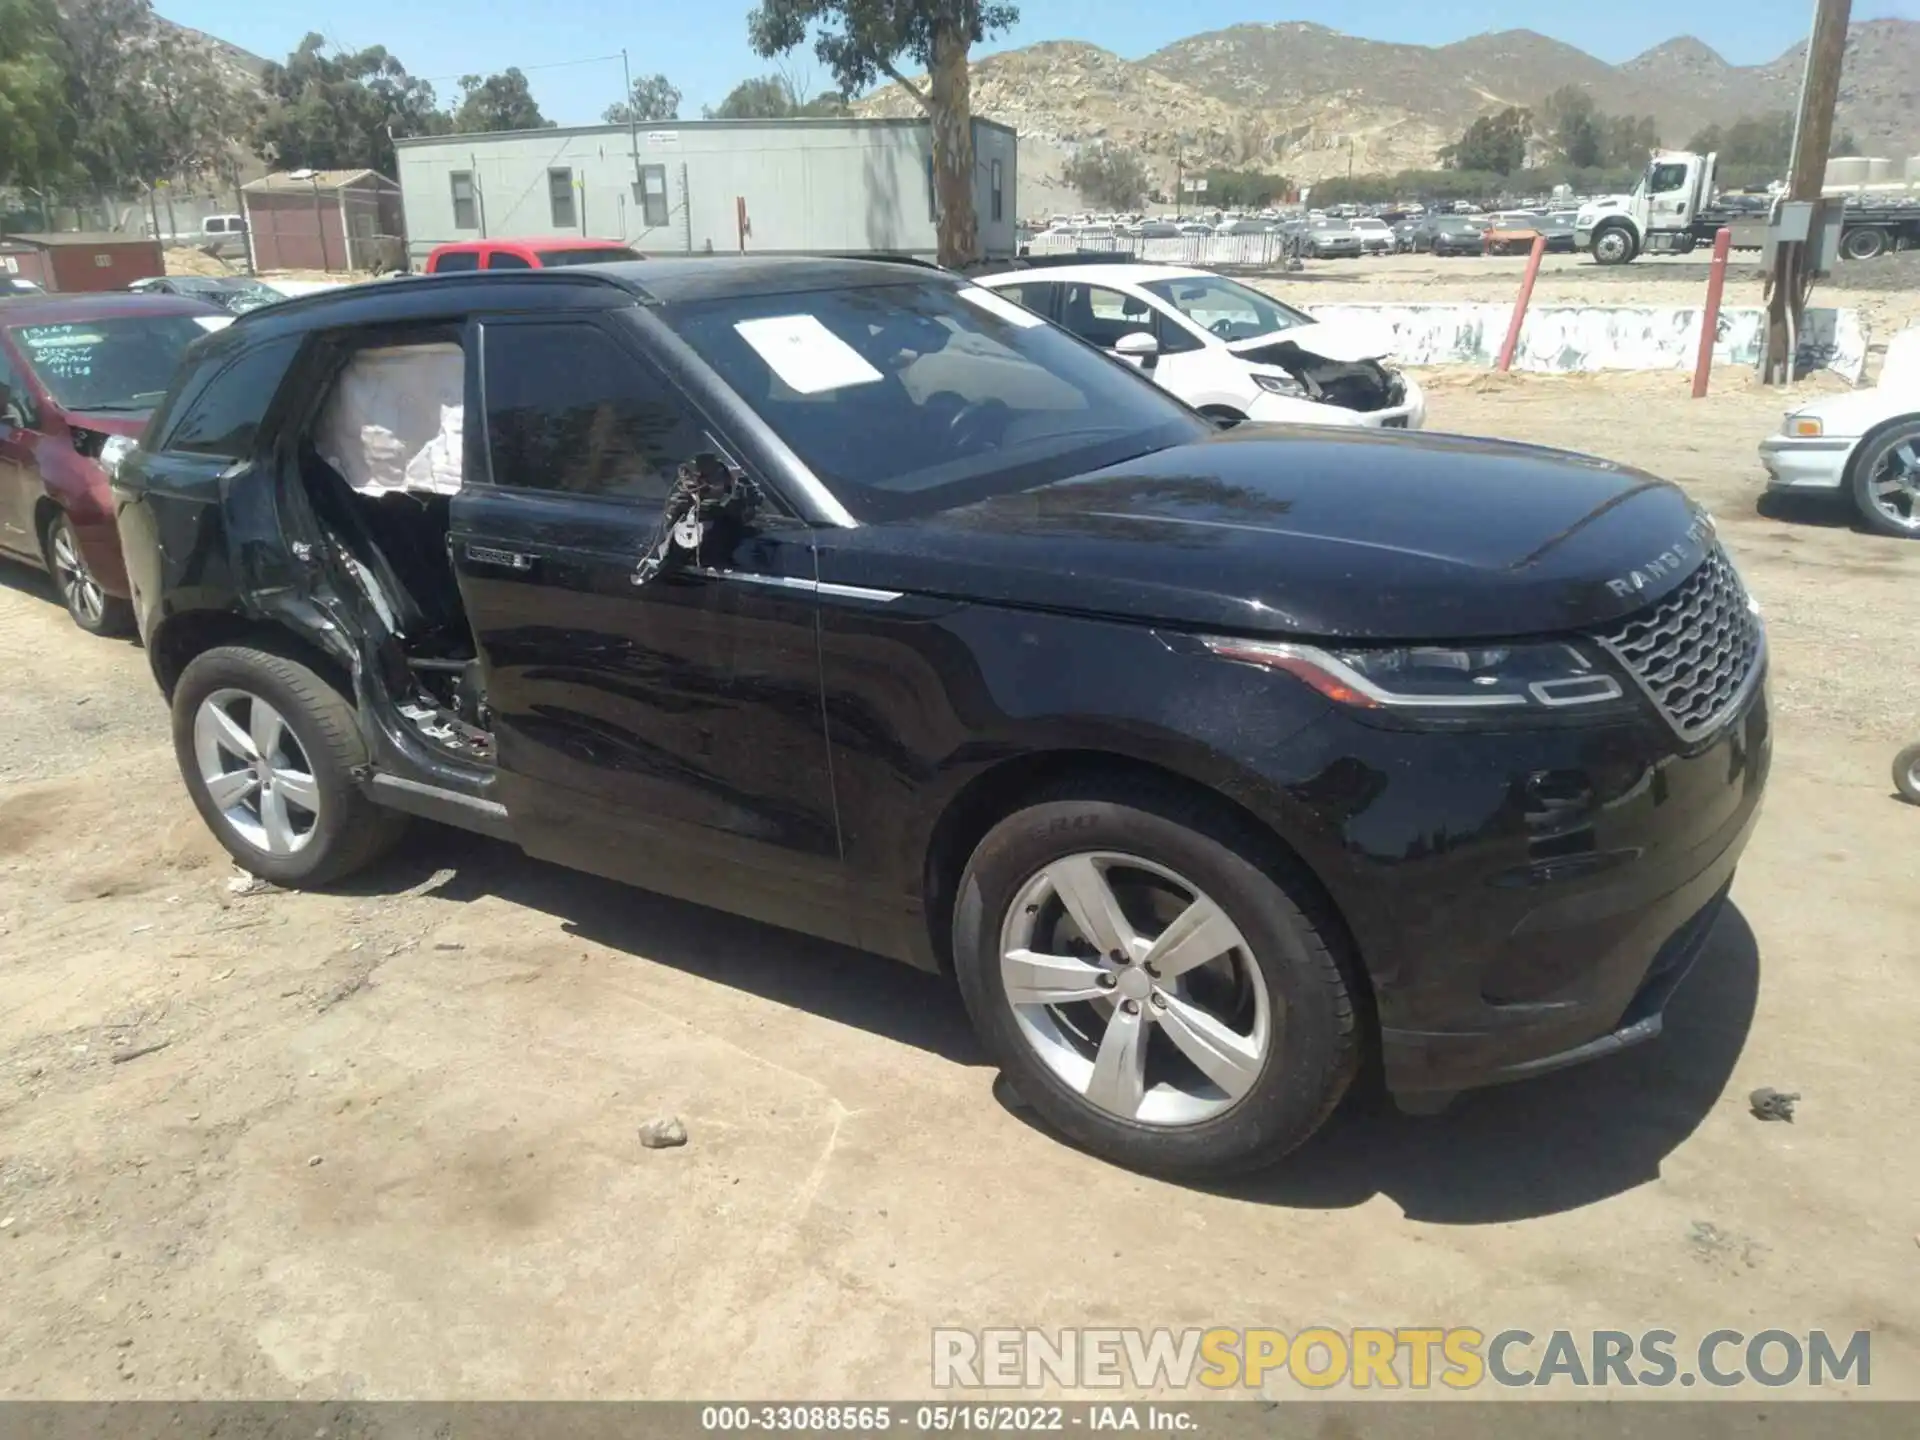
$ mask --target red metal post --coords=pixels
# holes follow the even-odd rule
[[[1705,309],[1703,314],[1701,338],[1694,376],[1692,394],[1695,399],[1704,398],[1708,393],[1714,348],[1732,242],[1731,228],[1722,228],[1716,234]]]
[[[1500,372],[1508,372],[1517,349],[1525,318],[1540,266],[1545,255],[1546,239],[1544,233],[1536,235],[1510,323],[1509,330],[1498,359],[1497,368]]]

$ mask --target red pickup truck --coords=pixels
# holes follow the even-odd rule
[[[559,267],[645,258],[642,253],[619,241],[573,237],[548,237],[524,240],[493,239],[448,243],[434,248],[427,257],[424,274]]]

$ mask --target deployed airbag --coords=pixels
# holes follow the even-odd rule
[[[323,409],[314,436],[317,451],[357,493],[374,496],[395,492],[452,495],[461,488],[464,393],[463,353],[458,344],[438,343],[363,350],[350,359]]]

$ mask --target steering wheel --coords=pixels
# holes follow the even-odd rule
[[[1222,338],[1232,339],[1236,323],[1226,317],[1212,323],[1208,328],[1211,333]]]
[[[948,425],[948,439],[956,450],[967,451],[997,444],[1009,417],[1008,407],[998,398],[964,404],[953,416]]]

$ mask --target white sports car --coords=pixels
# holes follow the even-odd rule
[[[976,277],[976,283],[994,289],[1095,345],[1150,371],[1157,383],[1194,408],[1222,420],[1418,429],[1424,427],[1426,403],[1420,387],[1393,367],[1378,340],[1341,326],[1322,323],[1266,294],[1208,271],[1164,264],[1095,264],[1024,269]]]

